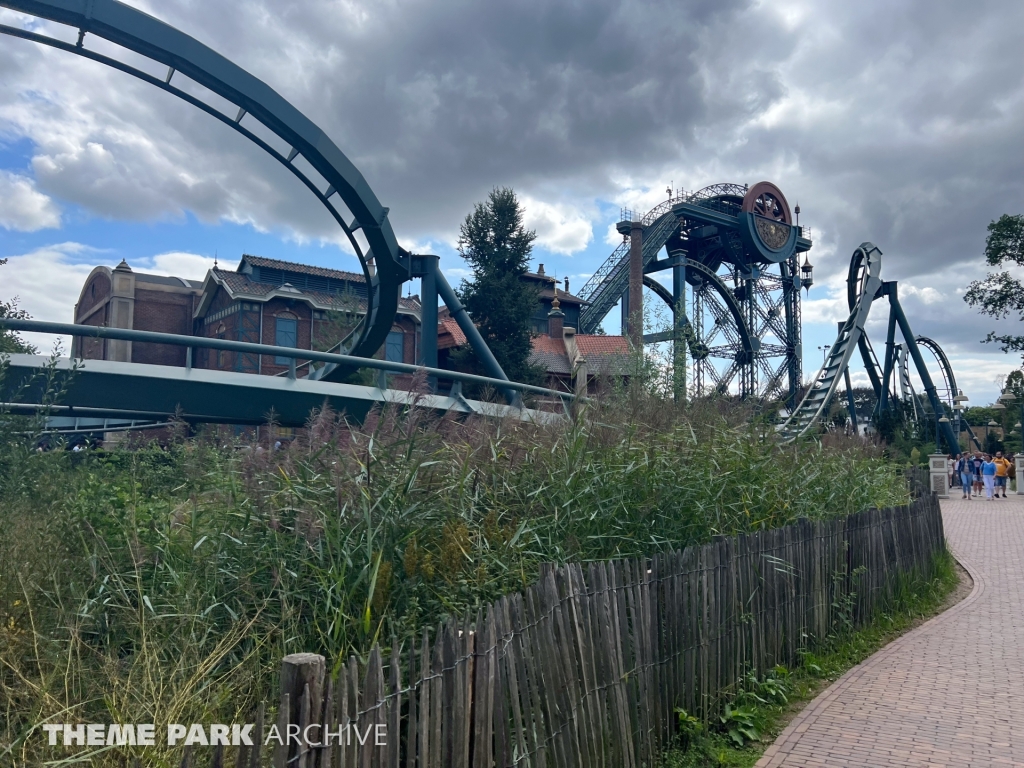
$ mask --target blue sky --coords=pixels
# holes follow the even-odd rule
[[[979,342],[995,325],[962,302],[965,285],[985,272],[981,257],[988,221],[1024,210],[1024,71],[1019,65],[1019,29],[1024,28],[1024,5],[1007,0],[971,4],[917,0],[823,5],[809,1],[593,0],[585,7],[548,0],[502,5],[445,0],[391,4],[302,0],[289,4],[132,0],[138,6],[188,32],[262,78],[323,128],[360,169],[384,205],[403,246],[438,253],[452,283],[466,273],[453,247],[462,217],[496,185],[515,188],[538,235],[534,261],[578,289],[614,248],[608,234],[623,206],[644,212],[664,199],[667,184],[691,190],[716,182],[774,181],[814,230],[816,283],[804,306],[804,374],[813,374],[845,313],[844,278],[850,254],[865,239],[883,248],[885,279],[900,279],[901,297],[916,332],[940,340],[974,404],[996,395],[998,379],[1021,362]],[[0,298],[16,296],[39,319],[67,320],[88,269],[125,259],[136,268],[201,278],[214,257],[233,265],[244,252],[347,269],[358,266],[340,247],[336,228],[295,180],[211,118],[118,72],[21,40],[0,37],[0,256],[11,260],[0,272]],[[73,40],[75,33],[2,10],[0,22],[45,30]],[[868,326],[878,346],[884,333],[885,312],[880,306]],[[619,325],[614,311],[604,325],[610,333]]]

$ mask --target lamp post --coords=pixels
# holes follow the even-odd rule
[[[1004,390],[998,398],[994,408],[1005,411],[1006,407],[1003,403],[1011,403],[1017,399],[1014,394],[1008,390]],[[1024,399],[1019,404],[1021,416],[1015,427],[1020,428],[1021,422],[1024,422]],[[1024,441],[1022,441],[1022,446],[1024,446]]]
[[[817,346],[818,349],[823,352],[823,364],[827,360],[827,356],[828,352],[832,345],[825,344],[827,345]]]
[[[1024,422],[1024,399],[1019,404],[1021,414],[1020,419],[1014,426],[1017,432],[1021,436],[1022,446],[1021,453],[1015,455],[1015,468],[1016,490],[1017,495],[1024,495],[1024,429],[1022,429],[1022,422]],[[1013,402],[1016,398],[1013,393],[1007,389],[999,396],[998,401],[1007,402]]]
[[[941,427],[941,425],[950,423],[950,419],[944,414],[937,420],[936,431],[936,448],[937,452],[941,452],[941,446],[939,442],[939,438]],[[959,441],[959,438],[956,439]]]

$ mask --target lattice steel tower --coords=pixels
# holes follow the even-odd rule
[[[677,385],[680,393],[698,397],[717,391],[767,399],[783,397],[793,406],[801,384],[802,364],[800,288],[812,285],[811,263],[800,256],[812,247],[810,232],[797,224],[781,191],[769,182],[752,185],[716,184],[692,193],[677,193],[640,218],[625,210],[617,227],[625,239],[578,294],[589,302],[581,314],[580,333],[592,333],[617,303],[622,303],[624,332],[639,339],[636,326],[628,328],[641,317],[629,303],[640,295],[635,277],[640,273],[643,285],[666,302],[673,313],[673,328],[642,336],[644,343],[674,341]],[[672,270],[672,290],[652,277],[662,270]]]

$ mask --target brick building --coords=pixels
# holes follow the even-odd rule
[[[324,351],[331,349],[355,327],[366,308],[367,287],[363,276],[359,274],[253,256],[244,255],[236,271],[213,269],[208,272],[195,315],[195,335]],[[415,363],[419,349],[420,304],[418,298],[400,299],[398,314],[379,356],[395,362]],[[289,369],[289,359],[214,350],[207,350],[201,365],[208,368],[274,375]]]
[[[224,339],[304,349],[332,350],[356,325],[366,309],[367,285],[360,274],[243,254],[236,270],[213,267],[201,281],[136,272],[124,261],[113,268],[98,266],[88,276],[74,312],[75,323]],[[575,333],[584,300],[569,293],[567,279],[563,288],[539,266],[537,272],[524,274],[523,279],[538,286],[538,308],[530,323],[534,334],[531,362],[545,370],[548,386],[564,390],[593,391],[600,377],[622,374],[629,347],[623,336],[583,335]],[[177,366],[186,365],[186,348],[159,344],[76,337],[72,353],[78,357]],[[400,298],[398,314],[378,357],[397,362],[417,363],[420,353],[421,304],[418,297]],[[196,348],[193,363],[196,367],[275,376],[289,370],[290,358]],[[468,342],[444,307],[439,311],[438,344],[440,367],[446,367],[450,351]],[[401,388],[404,376],[392,383]]]
[[[564,315],[564,326],[579,329],[579,318],[581,309],[586,302],[578,296],[572,295],[569,291],[569,280],[566,276],[562,289],[558,291],[558,281],[545,273],[544,264],[539,264],[537,273],[525,273],[522,278],[524,282],[528,282],[537,288],[539,295],[537,308],[531,320],[531,329],[533,333],[543,335],[548,333],[549,316],[557,290],[560,303],[560,308]]]
[[[366,282],[360,274],[259,257],[245,254],[236,270],[210,269],[203,281],[134,272],[124,260],[116,268],[96,267],[87,279],[75,309],[75,323],[235,340],[307,349],[330,350],[354,328],[366,308]],[[76,337],[73,352],[77,357],[179,366],[185,366],[186,348],[167,345]],[[393,328],[378,356],[398,362],[415,363],[419,348],[420,303],[417,297],[401,300]],[[197,367],[272,375],[288,370],[290,359],[198,348],[193,364]]]
[[[114,268],[98,265],[88,276],[74,310],[74,322],[80,324],[188,335],[193,334],[193,319],[202,289],[201,281],[134,272],[124,260]],[[76,357],[177,366],[185,366],[186,348],[166,345],[118,340],[75,337],[72,353]]]

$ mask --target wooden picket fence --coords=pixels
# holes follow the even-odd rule
[[[822,522],[803,520],[787,527],[729,538],[650,558],[545,568],[538,582],[523,593],[505,596],[474,617],[446,620],[412,647],[391,647],[388,657],[376,646],[364,662],[351,657],[336,676],[326,675],[323,657],[302,653],[284,659],[281,697],[276,722],[282,736],[295,724],[316,743],[324,732],[334,734],[331,745],[288,744],[239,751],[235,765],[255,767],[269,761],[277,768],[478,768],[609,766],[628,768],[652,766],[673,737],[677,707],[706,719],[716,716],[749,670],[761,674],[779,664],[794,666],[802,649],[809,648],[845,623],[862,624],[884,607],[902,573],[930,574],[936,554],[945,547],[941,516],[936,498],[928,494],[906,506],[865,512]]]

